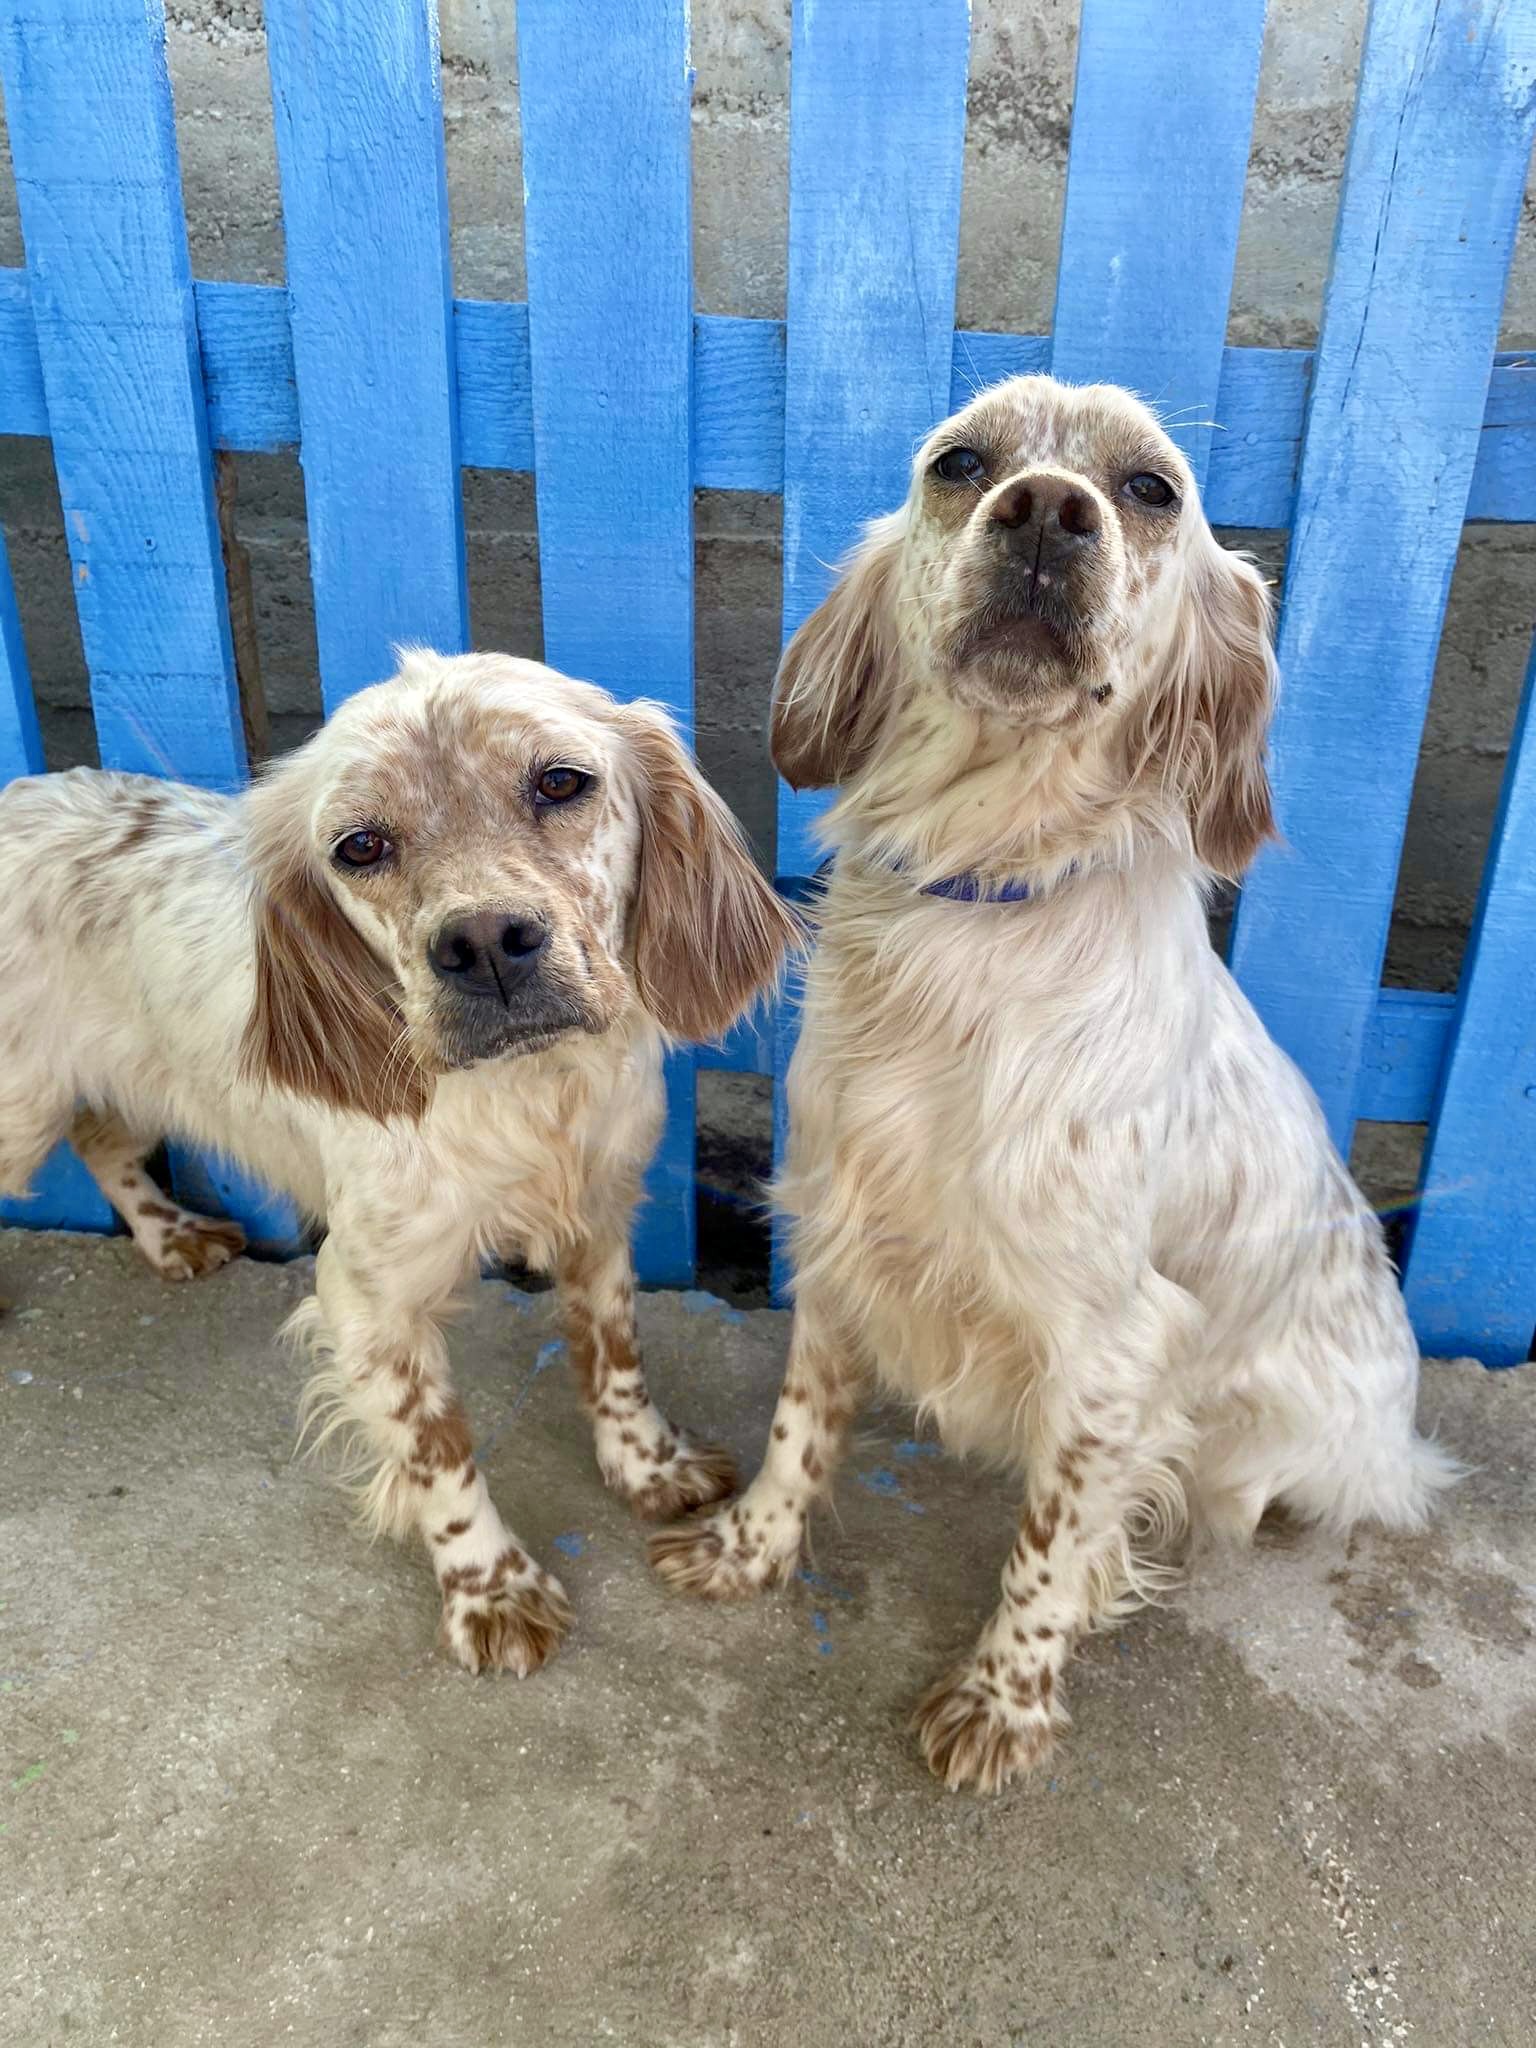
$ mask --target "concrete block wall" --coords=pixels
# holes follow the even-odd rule
[[[1454,584],[1404,862],[1387,978],[1422,988],[1454,985],[1532,628],[1536,551],[1525,528],[1469,529]],[[957,307],[962,326],[1040,333],[1050,326],[1071,106],[1078,0],[976,0]],[[1315,338],[1367,0],[1272,0],[1230,325],[1234,343],[1303,346]],[[785,294],[789,0],[693,0],[696,302],[705,311],[781,317]],[[201,276],[281,283],[284,257],[260,0],[170,0],[170,48],[194,270]],[[698,740],[707,767],[741,812],[766,858],[772,847],[772,795],[763,762],[766,695],[779,640],[779,509],[775,500],[701,492],[697,514]],[[525,295],[514,0],[440,0],[455,282],[459,294],[514,299]],[[57,496],[46,444],[0,440],[0,501],[52,763],[92,759],[92,736]],[[319,718],[300,470],[294,456],[240,458],[238,527],[253,564],[262,668],[275,747],[295,744]],[[539,652],[536,520],[531,479],[472,472],[465,479],[473,627],[478,644]],[[1504,347],[1536,346],[1536,269],[1526,219],[1504,320]],[[0,265],[23,260],[9,169],[0,132]],[[1283,536],[1233,535],[1278,567]],[[1157,107],[1126,109],[1156,131]]]

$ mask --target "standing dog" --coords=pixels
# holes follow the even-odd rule
[[[862,1386],[875,1377],[934,1417],[948,1445],[1000,1458],[1022,1476],[1027,1499],[997,1608],[970,1656],[926,1694],[916,1720],[930,1767],[951,1786],[993,1787],[1045,1756],[1064,1717],[1059,1678],[1076,1634],[1165,1582],[1169,1552],[1188,1528],[1246,1540],[1270,1502],[1340,1530],[1365,1517],[1414,1528],[1454,1468],[1413,1430],[1418,1357],[1376,1219],[1347,1175],[1306,1082],[1272,1042],[1208,942],[1204,906],[1212,877],[1239,877],[1273,828],[1264,757],[1274,678],[1267,593],[1252,566],[1213,541],[1188,467],[1146,408],[1112,387],[1069,388],[1042,376],[1000,384],[935,431],[919,454],[906,507],[874,523],[838,585],[785,651],[773,711],[774,758],[793,786],[841,786],[826,829],[835,853],[789,1086],[793,1136],[782,1190],[798,1273],[792,1350],[764,1469],[740,1502],[653,1538],[654,1564],[676,1586],[723,1598],[781,1582],[798,1562],[809,1507],[834,1468]]]
[[[43,1156],[66,1133],[156,1271],[177,1280],[218,1267],[241,1248],[240,1231],[170,1204],[144,1172],[143,1158],[164,1133],[240,1160],[328,1225],[313,1296],[294,1320],[319,1355],[323,1431],[350,1424],[368,1519],[390,1533],[421,1532],[440,1583],[444,1642],[466,1667],[533,1671],[568,1627],[566,1597],[502,1522],[475,1465],[466,1415],[451,1389],[440,1320],[482,1253],[511,1248],[558,1278],[573,1364],[605,1480],[645,1515],[668,1516],[721,1497],[734,1480],[725,1454],[691,1444],[650,1402],[635,1341],[629,1221],[662,1118],[665,1041],[718,1036],[774,977],[798,928],[752,864],[729,813],[696,772],[664,715],[522,660],[412,652],[395,679],[353,697],[313,740],[233,801],[156,780],[83,770],[13,783],[0,798],[0,1191],[22,1195]]]

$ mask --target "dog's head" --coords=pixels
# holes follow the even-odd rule
[[[331,1104],[380,1116],[421,1113],[435,1074],[542,1050],[571,1035],[605,1033],[637,1002],[677,1038],[717,1037],[774,977],[798,927],[753,865],[729,812],[698,774],[664,713],[649,704],[620,705],[600,690],[527,660],[408,652],[395,679],[353,696],[306,746],[277,766],[247,797],[254,896],[255,998],[243,1053],[247,1073]]]
[[[797,788],[851,781],[876,752],[897,708],[928,691],[982,717],[1119,746],[1127,779],[1157,774],[1187,808],[1197,856],[1217,873],[1238,874],[1272,828],[1263,750],[1274,685],[1268,595],[1253,565],[1214,542],[1189,467],[1148,408],[1115,386],[1070,387],[1044,376],[1013,379],[986,392],[931,434],[917,456],[906,507],[872,525],[832,593],[786,648],[775,692],[772,748],[782,775]]]

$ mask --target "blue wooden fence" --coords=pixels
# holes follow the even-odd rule
[[[0,0],[0,63],[28,266],[0,274],[0,432],[52,439],[103,761],[235,788],[246,770],[215,507],[213,451],[299,448],[304,467],[323,694],[328,707],[386,671],[392,639],[469,644],[459,472],[464,465],[535,473],[546,646],[551,661],[692,718],[692,493],[697,486],[783,494],[785,632],[811,610],[863,518],[898,502],[913,441],[980,382],[1027,369],[1125,381],[1170,410],[1217,524],[1290,530],[1275,773],[1288,845],[1265,856],[1241,899],[1231,958],[1269,1024],[1314,1080],[1341,1143],[1359,1118],[1431,1124],[1404,1280],[1425,1348],[1525,1359],[1536,1323],[1536,680],[1527,685],[1462,985],[1454,998],[1380,986],[1400,849],[1451,570],[1465,520],[1536,521],[1536,374],[1494,344],[1536,117],[1536,0],[1374,0],[1317,349],[1231,349],[1225,332],[1262,40],[1265,0],[1183,0],[1173,36],[1165,0],[1084,0],[1055,317],[1048,338],[954,331],[954,299],[969,46],[967,0],[795,0],[787,323],[693,313],[686,0],[518,0],[529,303],[453,299],[434,0],[267,0],[266,21],[287,242],[286,289],[191,280],[161,17],[152,0]],[[673,1061],[669,1125],[638,1250],[648,1280],[686,1281],[694,1265],[693,1078],[699,1064],[781,1075],[795,1032],[790,1000],[727,1044]],[[0,545],[0,780],[43,765],[13,589]],[[111,1220],[78,1167],[61,1153],[15,1218],[99,1229]],[[778,871],[790,887],[814,866],[818,799],[780,791]],[[214,1192],[271,1240],[285,1221],[263,1193],[222,1172]]]

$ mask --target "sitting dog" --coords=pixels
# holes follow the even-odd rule
[[[66,1134],[156,1270],[179,1279],[221,1266],[243,1243],[237,1227],[190,1214],[165,1198],[142,1164],[163,1133],[242,1162],[326,1224],[313,1297],[294,1319],[319,1356],[322,1433],[350,1424],[368,1520],[389,1533],[420,1530],[440,1582],[444,1643],[468,1669],[536,1670],[569,1626],[565,1595],[502,1522],[473,1459],[466,1415],[452,1391],[440,1325],[454,1292],[486,1253],[508,1249],[557,1276],[572,1360],[605,1480],[645,1515],[670,1516],[730,1491],[729,1458],[691,1443],[650,1402],[636,1345],[628,1225],[662,1117],[665,1041],[718,1036],[774,978],[799,928],[754,867],[728,811],[697,773],[664,714],[519,659],[405,653],[397,677],[350,699],[319,734],[236,800],[141,777],[81,770],[14,782],[0,800],[0,1191],[20,1196],[47,1151]]]
[[[1189,468],[1148,410],[1120,391],[1027,377],[991,389],[928,437],[904,509],[874,523],[836,588],[785,650],[772,717],[775,761],[795,787],[840,786],[825,832],[835,851],[789,1084],[792,1141],[781,1189],[798,1274],[791,1353],[763,1470],[742,1500],[653,1537],[653,1563],[677,1587],[722,1598],[782,1582],[798,1564],[808,1509],[834,1468],[862,1387],[876,1378],[934,1419],[948,1446],[997,1458],[1021,1475],[1027,1498],[997,1608],[969,1657],[926,1694],[915,1720],[930,1767],[951,1787],[993,1788],[1046,1755],[1065,1716],[1059,1679],[1077,1633],[1159,1588],[1187,1531],[1247,1540],[1269,1503],[1340,1530],[1363,1518],[1412,1529],[1455,1468],[1414,1430],[1418,1355],[1377,1222],[1334,1150],[1311,1090],[1266,1032],[1208,942],[1204,900],[1214,877],[1238,878],[1273,828],[1264,753],[1274,680],[1267,593],[1254,567],[1213,540]]]

